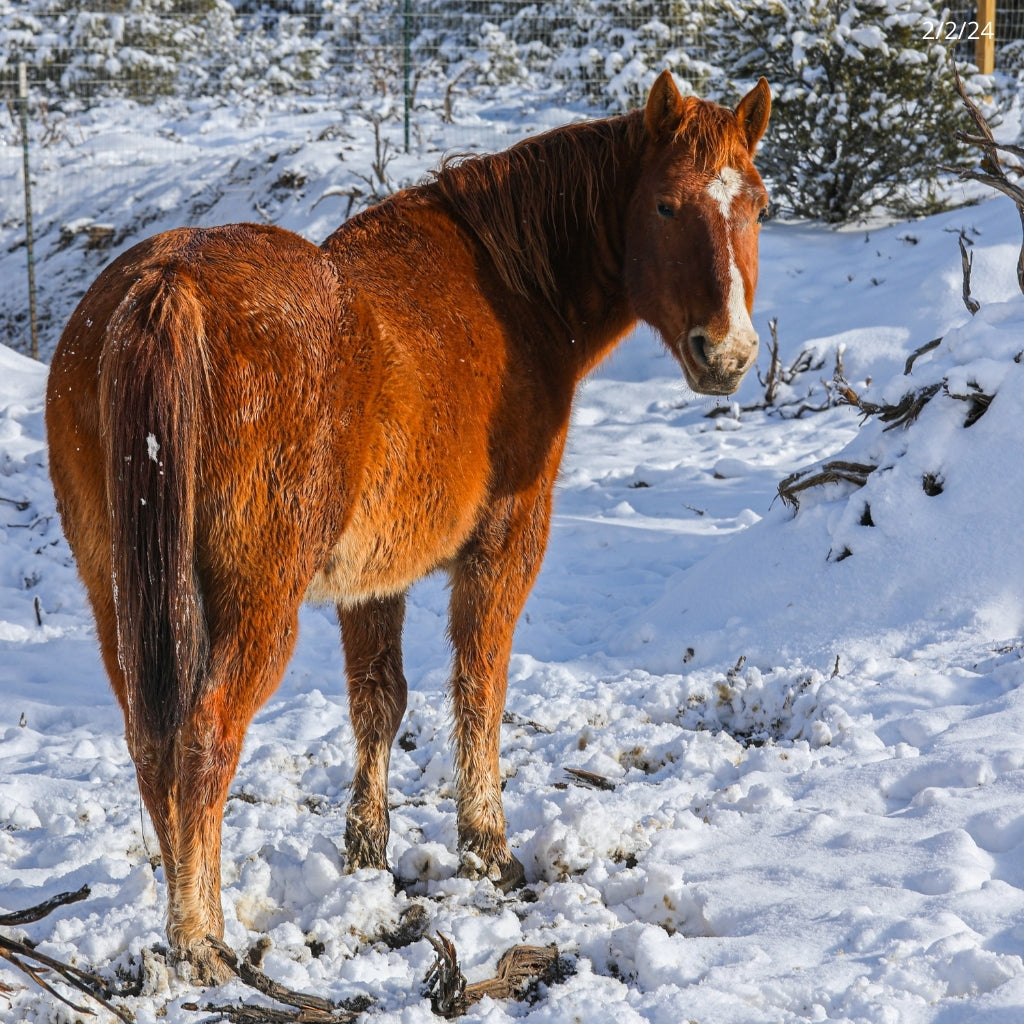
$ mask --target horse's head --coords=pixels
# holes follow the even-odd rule
[[[646,147],[641,173],[631,203],[626,239],[626,282],[635,312],[657,329],[683,369],[689,384],[700,393],[722,395],[733,393],[757,355],[758,337],[750,318],[757,278],[759,227],[768,205],[768,195],[751,159],[766,127],[771,105],[769,86],[763,78],[740,102],[734,112],[697,98],[682,97],[667,70],[654,83],[644,113]]]

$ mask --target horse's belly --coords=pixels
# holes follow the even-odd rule
[[[352,516],[323,566],[311,580],[306,593],[306,600],[354,605],[368,600],[405,592],[416,581],[450,563],[456,556],[475,526],[480,499],[475,495],[447,508],[424,507],[411,514],[396,513],[386,508],[362,508]]]

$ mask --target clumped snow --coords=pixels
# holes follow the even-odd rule
[[[1024,303],[1013,274],[1020,229],[1011,204],[998,198],[915,223],[837,232],[794,222],[765,227],[755,322],[764,339],[775,316],[786,366],[806,350],[814,366],[789,383],[770,410],[753,375],[725,409],[688,392],[675,365],[647,331],[639,331],[581,388],[559,490],[548,557],[517,631],[501,750],[510,838],[531,884],[510,896],[457,877],[449,713],[442,699],[447,669],[444,581],[430,578],[412,591],[405,634],[411,704],[392,758],[390,874],[344,871],[344,809],[354,764],[335,617],[322,607],[303,610],[300,642],[279,691],[253,721],[224,817],[225,940],[240,953],[269,936],[264,971],[287,986],[333,998],[373,997],[367,1020],[408,1024],[435,1020],[420,985],[435,956],[410,920],[452,937],[469,981],[487,978],[508,946],[557,943],[572,972],[529,1004],[480,1002],[466,1021],[759,1022],[763,1021],[952,1022],[1016,1020],[1024,1001],[1024,556],[1019,539],[1024,423]],[[120,715],[107,687],[86,602],[56,520],[41,416],[46,368],[0,347],[0,910],[14,910],[88,883],[92,896],[13,933],[110,979],[144,974],[142,993],[123,1001],[141,1023],[207,1020],[182,1005],[258,998],[238,983],[200,996],[162,966],[164,883],[153,830],[141,811]],[[249,196],[289,169],[311,183],[273,201],[282,222],[318,240],[336,225],[324,208],[339,165],[312,147],[284,156],[250,176],[234,207],[221,194],[210,210],[252,217]],[[846,405],[795,416],[801,404],[821,405],[840,349],[846,379],[864,402],[897,402],[905,392],[944,383],[913,423],[892,429]],[[77,1020],[11,968],[0,968],[0,1020],[41,1022]],[[877,466],[862,487],[833,483],[803,492],[798,512],[776,498],[782,478],[836,458]],[[142,204],[155,231],[183,213],[171,175],[155,168]],[[88,263],[81,230],[60,250],[54,230],[47,288],[57,294],[72,251]],[[973,240],[976,318],[963,309],[957,231]],[[981,416],[965,427],[971,393],[994,396]],[[222,191],[198,156],[194,190]],[[908,355],[937,336],[944,340],[903,374]],[[101,218],[122,231],[128,215],[108,201]],[[50,219],[72,226],[85,212],[71,207]],[[608,781],[597,789],[566,769],[589,771]],[[3,255],[5,281],[24,253]]]

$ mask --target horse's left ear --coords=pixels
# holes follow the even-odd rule
[[[771,94],[767,80],[762,76],[753,89],[740,100],[735,112],[740,128],[746,139],[748,150],[752,156],[759,141],[765,132],[771,111]]]
[[[657,141],[666,141],[672,137],[678,129],[682,119],[683,99],[670,72],[666,69],[659,75],[651,89],[645,109],[645,123],[649,136]]]

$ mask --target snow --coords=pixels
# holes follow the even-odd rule
[[[383,872],[344,873],[344,808],[355,763],[334,616],[322,607],[303,610],[299,644],[280,689],[252,722],[223,826],[226,942],[241,953],[267,935],[266,973],[287,986],[336,999],[373,997],[367,1020],[408,1024],[435,1020],[420,985],[435,955],[425,938],[396,939],[412,906],[455,943],[469,981],[490,977],[500,954],[515,943],[557,944],[573,971],[530,1004],[483,1000],[466,1021],[760,1022],[829,1020],[942,1024],[1017,1020],[1024,1002],[1024,556],[1019,536],[1024,420],[1024,302],[1014,279],[1020,227],[1010,202],[999,197],[916,222],[837,231],[794,221],[764,227],[755,327],[775,316],[785,366],[806,350],[813,358],[768,411],[755,374],[727,404],[693,395],[649,331],[640,330],[581,388],[557,497],[549,553],[516,635],[501,753],[510,841],[527,870],[529,891],[507,895],[457,877],[449,711],[442,700],[448,664],[443,579],[424,580],[409,599],[405,650],[411,704],[392,757],[390,857],[400,884]],[[152,826],[143,817],[117,708],[103,675],[89,611],[56,520],[42,422],[45,367],[0,346],[0,911],[14,910],[88,883],[91,897],[10,932],[110,979],[146,968],[142,993],[123,1000],[140,1022],[191,1023],[196,991],[162,965],[164,882]],[[188,216],[196,196],[209,196],[208,216],[254,216],[253,206],[319,240],[342,218],[344,202],[321,200],[371,162],[367,129],[354,129],[341,162],[313,112],[305,146],[293,146],[308,120],[262,121],[262,143],[282,159],[260,164],[238,123],[219,113],[201,135],[186,118],[172,125],[192,160],[187,181],[155,160],[136,167],[136,203],[122,204],[114,187],[91,206],[44,194],[45,284],[55,323],[71,310],[65,286],[81,287],[113,253],[85,249],[88,226],[146,220],[146,234]],[[896,403],[906,392],[945,382],[909,426],[892,429],[846,405],[794,416],[801,403],[820,406],[840,350],[846,379],[863,401]],[[0,967],[0,1021],[77,1020],[10,968]],[[808,488],[795,512],[776,497],[781,479],[836,458],[878,466],[865,482]],[[957,233],[972,242],[977,317],[963,309]],[[5,225],[2,275],[17,288],[24,257]],[[198,1001],[255,999],[237,982]],[[981,417],[964,427],[972,393],[994,396]],[[275,194],[271,186],[286,169],[307,185]],[[604,775],[612,788],[590,788],[566,768]],[[944,340],[903,372],[909,354],[940,335]],[[398,177],[418,176],[413,158],[399,158]],[[87,165],[101,143],[68,157]]]

